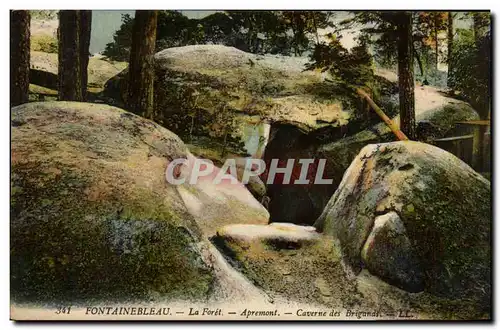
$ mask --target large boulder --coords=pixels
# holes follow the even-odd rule
[[[342,110],[341,102],[319,97],[315,89],[323,80],[321,75],[312,71],[304,71],[308,59],[282,56],[252,54],[230,47],[219,45],[195,45],[169,48],[155,54],[156,77],[157,83],[155,105],[160,111],[166,114],[184,109],[191,99],[196,99],[196,107],[209,111],[222,104],[232,110],[247,113],[264,114],[265,117],[275,120],[288,120],[316,127],[317,121],[332,122],[341,122],[349,118],[349,113]],[[116,99],[126,101],[126,76],[122,74],[109,81],[105,92]]]
[[[185,157],[190,165],[195,160],[181,140],[173,133],[152,122],[117,108],[103,105],[72,102],[43,102],[22,105],[12,109],[10,256],[11,264],[11,291],[14,299],[44,300],[105,299],[161,298],[166,299],[205,299],[212,293],[218,277],[207,255],[207,237],[213,235],[217,226],[234,223],[264,224],[268,223],[268,213],[241,184],[216,187],[207,179],[194,184],[172,185],[165,181],[165,169],[171,160]],[[180,171],[180,175],[190,176],[188,165]]]
[[[156,111],[155,120],[185,139],[190,135],[215,137],[222,143],[232,143],[235,150],[252,154],[247,145],[238,147],[239,142],[246,144],[250,117],[257,117],[266,122],[286,120],[309,129],[327,126],[339,126],[347,123],[352,114],[351,110],[344,107],[343,102],[349,95],[336,95],[325,85],[323,76],[317,72],[305,70],[306,58],[252,54],[230,47],[219,45],[194,45],[164,49],[155,55],[155,105]],[[126,70],[107,82],[104,95],[117,105],[126,104],[128,78]]]
[[[30,82],[36,85],[57,90],[58,58],[58,53],[47,53],[39,51],[31,51],[30,56],[30,66],[33,72],[30,72],[36,80]],[[123,62],[107,61],[96,57],[92,57],[89,59],[88,72],[88,81],[89,87],[101,89],[103,88],[105,83],[111,78],[127,67],[127,63]]]
[[[491,292],[491,190],[490,183],[466,164],[448,152],[428,144],[408,141],[369,145],[362,149],[345,173],[341,183],[322,214],[314,224],[319,230],[338,239],[348,265],[357,273],[364,267],[392,284],[411,291],[424,290],[438,296],[475,301],[476,307],[488,309]]]

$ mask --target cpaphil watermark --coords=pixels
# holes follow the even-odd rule
[[[314,184],[325,185],[332,184],[333,180],[324,178],[326,159],[290,159],[286,160],[274,159],[270,159],[268,166],[264,160],[251,158],[239,159],[239,165],[236,159],[227,159],[221,168],[216,167],[211,160],[194,158],[194,160],[190,160],[182,158],[172,160],[168,165],[165,173],[167,182],[174,185],[180,185],[186,183],[195,184],[201,179],[210,180],[215,184],[220,184],[221,182],[233,184],[248,184],[252,177],[264,177],[266,184],[292,184],[303,185]],[[243,170],[240,182],[237,177],[238,169]],[[188,175],[181,175],[184,173],[183,168],[188,168]],[[240,163],[243,159],[244,164]]]

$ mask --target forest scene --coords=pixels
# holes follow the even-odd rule
[[[200,11],[154,10],[10,10],[10,105],[11,109],[10,268],[11,319],[116,319],[112,315],[134,319],[137,314],[100,312],[99,306],[148,306],[158,313],[149,319],[186,320],[492,320],[492,218],[491,189],[492,35],[490,11],[360,11],[238,10]]]

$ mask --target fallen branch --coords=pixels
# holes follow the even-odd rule
[[[383,111],[380,107],[378,107],[375,103],[369,96],[366,92],[359,88],[357,88],[356,91],[359,95],[365,99],[371,107],[377,114],[385,123],[391,130],[399,140],[404,141],[409,139],[399,128]]]

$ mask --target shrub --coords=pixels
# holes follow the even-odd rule
[[[46,35],[35,35],[30,37],[31,41],[30,39],[31,45],[31,51],[37,51],[49,53],[57,53],[58,51],[58,42],[56,38]]]

